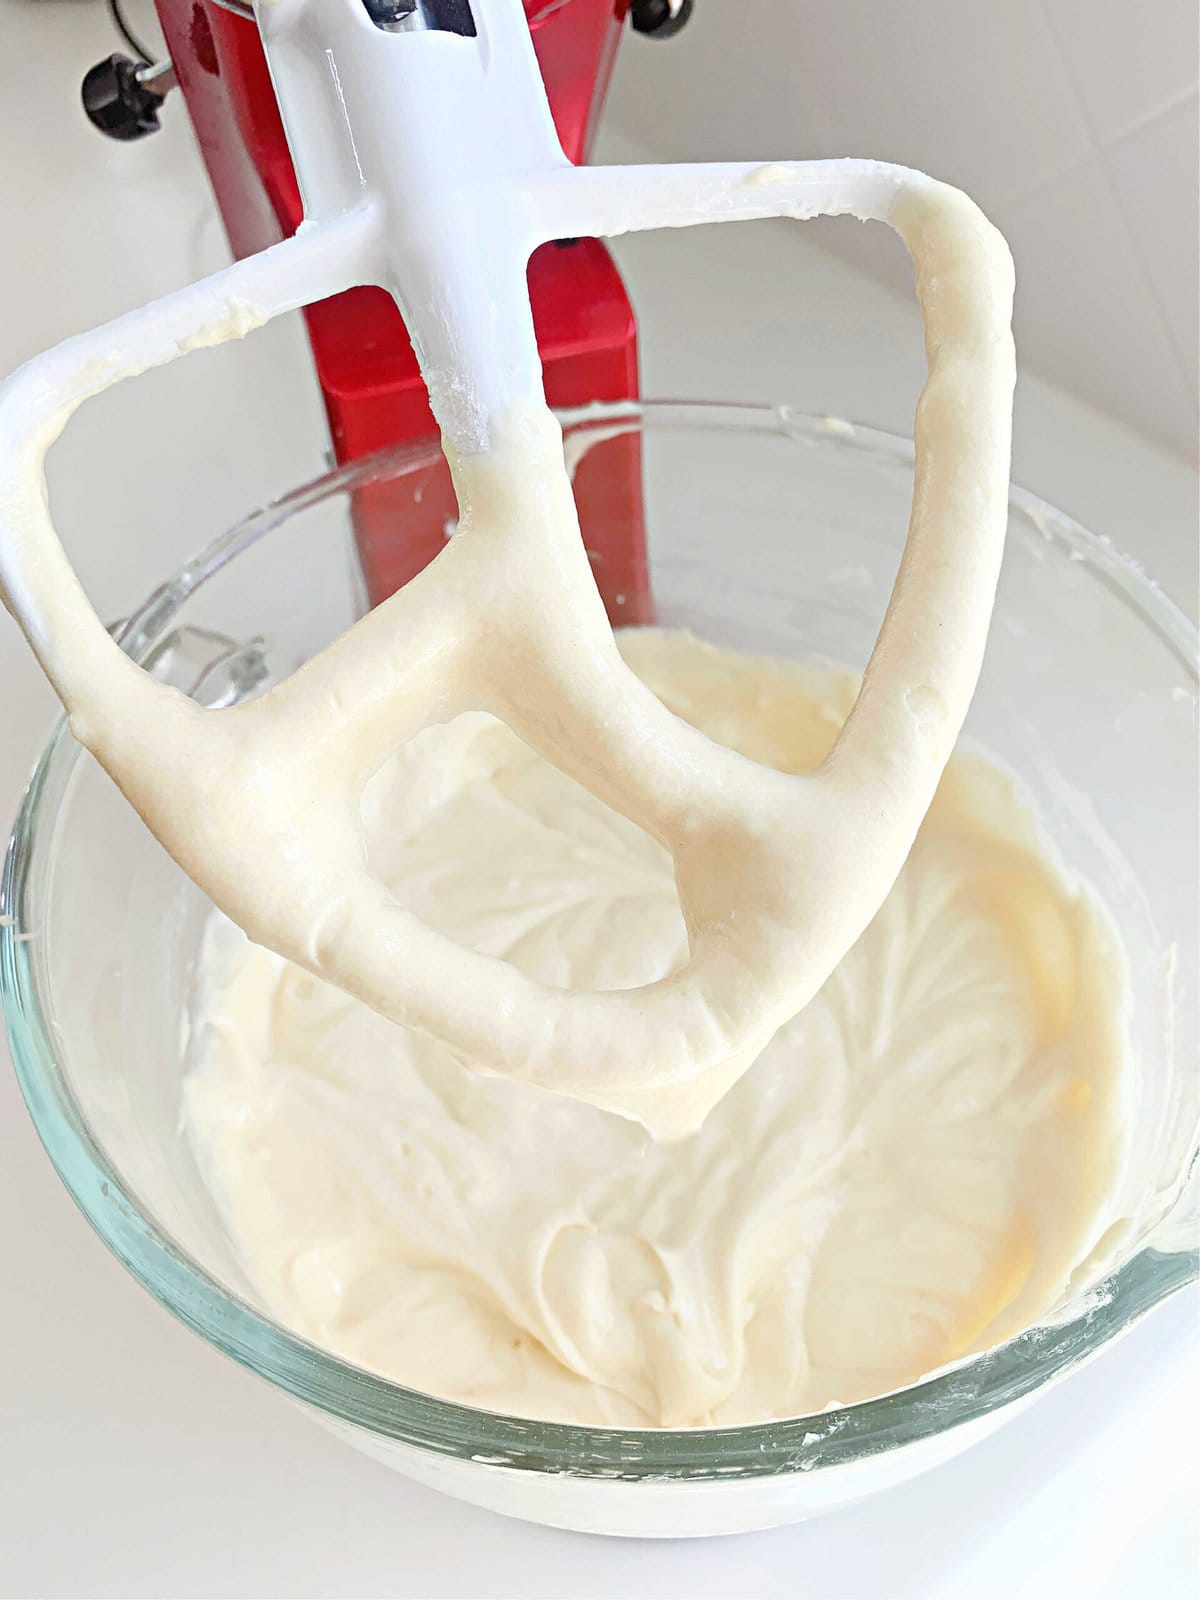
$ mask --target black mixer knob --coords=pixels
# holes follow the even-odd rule
[[[649,37],[665,39],[677,34],[692,16],[693,0],[633,0],[630,10],[630,21],[634,30]]]
[[[123,141],[135,140],[159,129],[159,113],[166,90],[174,80],[160,69],[151,69],[120,54],[114,54],[92,67],[84,77],[81,92],[83,108],[91,123],[109,137]]]

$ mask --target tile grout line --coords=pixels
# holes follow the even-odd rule
[[[1131,223],[1116,187],[1109,163],[1105,157],[1107,146],[1100,140],[1079,90],[1072,64],[1062,49],[1052,18],[1052,10],[1047,0],[1038,0],[1050,41],[1091,144],[1110,201],[1121,224],[1143,278],[1155,316],[1166,341],[1172,363],[1182,383],[1185,401],[1191,402],[1192,388],[1189,373],[1168,312],[1150,272],[1136,232]],[[1185,102],[1196,90],[1190,87],[1169,109]],[[1155,114],[1137,124],[1140,128],[1153,120]],[[1194,419],[1196,407],[1189,403],[1188,408]]]
[[[1131,122],[1098,142],[1098,149],[1102,151],[1111,149],[1128,138],[1141,132],[1155,122],[1172,115],[1200,94],[1200,84],[1192,83],[1150,110],[1134,118]]]

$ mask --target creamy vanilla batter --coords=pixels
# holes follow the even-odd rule
[[[745,1076],[688,1138],[662,1143],[625,1118],[524,1083],[468,1071],[437,1041],[397,1026],[221,923],[210,932],[193,1026],[193,1069],[186,1083],[185,1121],[239,1256],[269,1311],[301,1334],[352,1361],[422,1390],[521,1415],[620,1425],[723,1425],[794,1414],[882,1393],[1017,1331],[1053,1306],[1102,1231],[1117,1166],[1126,979],[1105,915],[1089,895],[1064,884],[1006,777],[979,757],[955,756],[892,895],[814,1001],[781,1029]],[[555,988],[629,989],[679,969],[688,947],[667,852],[536,755],[487,714],[472,713],[421,733],[371,784],[364,814],[371,866],[401,903],[436,929]],[[621,636],[626,660],[671,709],[721,742],[786,772],[811,771],[825,756],[855,695],[851,676],[714,651],[689,636],[642,629]]]

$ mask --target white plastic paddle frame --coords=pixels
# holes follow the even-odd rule
[[[44,456],[78,404],[115,383],[355,285],[382,284],[401,307],[451,456],[479,458],[512,407],[544,400],[525,277],[529,253],[549,239],[767,217],[851,213],[884,221],[942,187],[910,171],[865,160],[576,169],[562,155],[519,0],[473,0],[477,35],[381,32],[358,0],[271,0],[257,15],[304,199],[305,221],[295,237],[32,359],[0,388],[0,578],[6,599],[86,743],[192,877],[248,932],[403,1023],[428,1031],[485,1070],[511,1073],[639,1116],[665,1134],[691,1126],[787,1017],[803,1005],[877,909],[881,892],[861,890],[862,862],[881,849],[897,872],[937,781],[902,777],[913,738],[948,756],[976,678],[1004,535],[1012,374],[1011,278],[972,310],[981,273],[994,272],[997,235],[961,196],[954,245],[901,224],[922,280],[930,374],[919,415],[913,522],[899,577],[857,708],[820,772],[786,780],[721,751],[675,720],[621,666],[598,599],[562,606],[554,572],[587,560],[581,548],[548,554],[544,637],[514,636],[501,651],[512,552],[501,539],[453,540],[426,571],[283,685],[248,706],[204,712],[135,668],[109,638],[75,580],[48,514]],[[685,969],[641,990],[601,995],[553,990],[437,934],[403,911],[364,870],[356,804],[369,773],[420,726],[470,705],[491,708],[545,755],[659,838],[672,853],[692,954]],[[747,894],[709,888],[712,862],[746,859]],[[465,692],[462,664],[489,649],[488,692]],[[975,401],[962,416],[962,361],[976,363]],[[260,803],[264,785],[291,798],[287,817]],[[574,652],[579,674],[552,667]],[[940,632],[929,616],[966,624]],[[141,748],[157,728],[163,749]]]

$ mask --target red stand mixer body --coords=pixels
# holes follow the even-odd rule
[[[246,256],[294,233],[303,218],[300,196],[256,25],[212,0],[155,0],[160,21],[235,256]],[[436,437],[426,392],[400,313],[384,289],[357,288],[307,309],[304,314],[337,459],[341,464],[390,448]],[[598,240],[580,239],[545,245],[530,259],[528,280],[547,398],[555,408],[632,399],[638,394],[636,326],[628,296],[608,251]],[[588,155],[630,0],[525,0],[525,9],[559,137],[569,159],[578,163]],[[648,621],[639,441],[631,434],[594,445],[579,464],[574,480],[580,523],[602,594],[614,623]],[[441,458],[422,474],[360,487],[354,494],[355,533],[370,602],[375,605],[421,569],[441,548],[458,512],[448,470]]]

